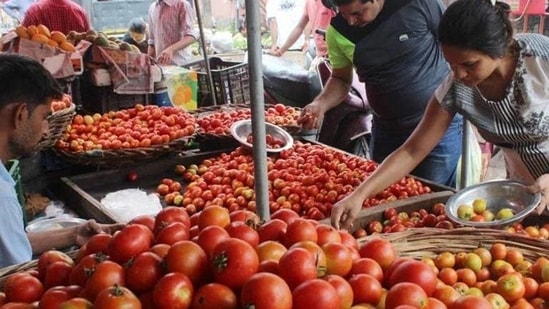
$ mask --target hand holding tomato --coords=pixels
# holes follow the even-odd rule
[[[331,212],[331,224],[337,229],[347,229],[351,227],[354,221],[357,217],[362,207],[363,199],[354,192],[335,204],[334,205]]]
[[[112,234],[117,231],[123,228],[126,225],[121,223],[113,224],[98,224],[95,220],[91,219],[87,223],[83,224],[78,228],[76,237],[76,241],[77,245],[81,246],[87,243],[87,242],[93,235],[98,234],[105,233]]]
[[[309,129],[318,128],[322,122],[323,117],[325,112],[322,107],[322,104],[319,104],[319,102],[314,101],[304,107],[300,116],[298,123],[302,124],[302,128]]]

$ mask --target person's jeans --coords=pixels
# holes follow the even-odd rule
[[[452,123],[439,143],[431,152],[411,173],[412,175],[426,179],[436,183],[448,186],[454,188],[456,187],[456,170],[459,159],[461,155],[462,133],[462,117],[455,117]],[[380,163],[390,154],[404,143],[412,131],[405,133],[399,133],[387,132],[376,128],[374,124],[370,146],[371,156],[373,160]]]

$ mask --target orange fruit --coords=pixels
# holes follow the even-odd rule
[[[50,37],[51,39],[59,44],[67,40],[65,35],[62,32],[58,31],[52,31],[50,35]]]
[[[15,31],[18,36],[18,37],[28,39],[30,39],[30,37],[28,33],[27,28],[24,26],[20,25],[16,27]]]
[[[29,25],[27,28],[27,32],[29,37],[32,38],[35,34],[39,33],[36,26],[34,25]]]
[[[57,42],[51,39],[49,39],[47,43],[47,45],[52,46],[52,47],[56,48],[60,45]]]
[[[47,44],[49,42],[49,38],[42,34],[39,33],[35,33],[31,38],[31,40],[45,44]]]
[[[59,44],[59,48],[65,51],[70,52],[76,52],[76,47],[75,49],[74,45],[67,41],[63,41],[63,42]]]
[[[36,28],[38,32],[38,33],[42,34],[47,37],[50,38],[50,30],[44,25],[43,24],[39,24]]]

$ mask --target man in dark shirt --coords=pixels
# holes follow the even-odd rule
[[[355,67],[361,81],[365,83],[368,101],[374,113],[372,138],[370,147],[372,158],[378,162],[382,161],[403,143],[412,132],[420,120],[431,96],[444,77],[451,72],[437,44],[437,27],[444,8],[440,0],[333,0],[338,11],[327,30],[327,40],[329,55],[333,68],[332,75],[322,93],[311,103],[304,108],[305,119],[311,120],[305,126],[318,126],[325,112],[339,104],[347,93],[351,84],[353,67]],[[457,117],[442,140],[422,163],[411,173],[441,184],[455,186],[456,167],[461,153],[461,118]]]

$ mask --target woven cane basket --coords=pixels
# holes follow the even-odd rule
[[[37,269],[38,263],[38,259],[35,259],[28,262],[9,266],[8,267],[0,268],[0,290],[3,290],[4,285],[7,278],[11,275],[31,270]],[[78,250],[72,250],[65,253],[73,259],[77,256]]]
[[[76,113],[75,108],[75,104],[72,102],[70,107],[54,112],[48,117],[48,121],[49,129],[47,136],[43,138],[39,145],[39,149],[44,150],[53,147],[58,140],[59,140],[69,124],[73,121],[72,120]]]
[[[434,257],[440,253],[447,251],[454,253],[465,251],[468,252],[480,247],[489,247],[495,243],[502,243],[507,246],[519,249],[523,254],[526,259],[532,262],[542,256],[546,256],[549,252],[549,241],[547,240],[533,238],[522,234],[506,232],[502,230],[464,227],[464,228],[449,229],[425,228],[414,228],[401,232],[371,235],[358,240],[360,244],[364,243],[373,237],[381,237],[390,241],[400,256],[405,256],[415,258]]]

